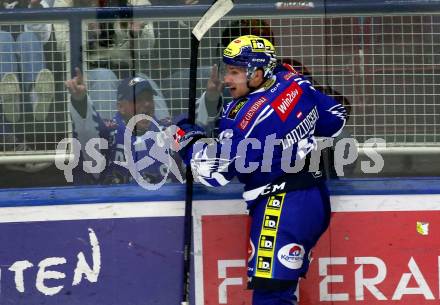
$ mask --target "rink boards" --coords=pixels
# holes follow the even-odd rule
[[[184,187],[166,187],[161,190],[161,195],[140,192],[133,188],[99,188],[35,189],[21,195],[12,190],[1,192],[0,199],[4,206],[0,210],[0,304],[87,304],[160,305],[179,304],[182,292],[182,247],[183,243]],[[381,188],[366,183],[354,189],[352,183],[342,183],[345,190],[341,190],[341,182],[331,185],[333,218],[331,225],[313,253],[313,261],[307,280],[301,281],[299,295],[302,304],[435,304],[439,303],[440,251],[440,193],[436,188],[435,179],[413,181],[400,181],[401,190],[388,182],[375,181]],[[194,217],[194,272],[193,276],[194,304],[250,304],[250,293],[246,289],[247,231],[247,217],[244,203],[239,197],[239,186],[233,185],[220,192],[196,191],[193,213]]]

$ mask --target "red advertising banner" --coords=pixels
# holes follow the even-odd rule
[[[307,279],[300,282],[300,305],[332,304],[351,305],[389,305],[393,304],[408,305],[439,304],[440,232],[440,210],[428,211],[381,211],[337,212],[333,214],[331,226],[319,242],[313,254],[314,258]],[[250,304],[251,293],[246,290],[247,236],[247,215],[211,215],[202,217],[204,304],[214,305],[221,304]]]
[[[248,216],[244,215],[230,215],[226,216],[202,216],[203,269],[204,279],[204,304],[236,304],[251,305],[251,292],[246,289],[247,278],[246,273],[247,265],[247,247],[248,243],[247,238],[248,226],[247,222]]]

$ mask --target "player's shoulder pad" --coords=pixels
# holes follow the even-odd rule
[[[305,78],[301,74],[295,73],[290,70],[286,69],[281,69],[276,75],[277,81],[273,88],[269,90],[271,92],[270,101],[270,105],[273,110],[277,115],[278,118],[283,122],[285,122],[302,97],[305,91],[307,90],[311,83]]]
[[[311,82],[307,77],[300,73],[296,70],[290,65],[285,63],[277,67],[278,68],[276,73],[278,82],[291,82],[293,81],[299,84],[302,88],[307,89],[312,86]]]
[[[305,76],[301,74],[296,74],[294,78],[293,76],[293,81],[300,85],[302,89],[308,91],[308,90],[312,90],[314,91],[316,90],[313,86],[312,82]]]

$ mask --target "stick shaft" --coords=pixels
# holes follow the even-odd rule
[[[191,258],[192,230],[192,212],[193,190],[193,179],[190,166],[187,166],[186,171],[186,183],[185,206],[184,233],[184,257],[183,280],[184,289],[182,298],[183,302],[189,303],[191,287],[190,288]],[[191,44],[190,74],[189,84],[188,119],[193,125],[195,122],[196,87],[197,83],[197,66],[199,43],[199,41],[192,33]]]
[[[221,19],[224,15],[232,9],[234,3],[230,0],[217,0],[203,16],[193,30],[191,36],[191,48],[189,84],[188,115],[189,122],[195,124],[196,110],[197,78],[198,54],[200,41],[204,35],[214,23]],[[183,286],[182,305],[189,305],[191,290],[191,276],[191,257],[192,235],[192,214],[193,192],[193,179],[190,165],[186,167],[186,184],[185,207],[184,230],[184,256],[183,279]]]

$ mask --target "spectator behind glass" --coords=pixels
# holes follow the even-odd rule
[[[112,119],[117,109],[116,105],[117,91],[119,80],[114,72],[108,69],[102,68],[96,68],[86,72],[89,97],[95,108],[104,119]],[[152,79],[141,73],[136,73],[136,75],[144,78],[156,92],[157,94],[153,96],[155,104],[154,116],[160,120],[170,117],[170,114],[166,104],[165,98],[158,86]]]
[[[89,174],[79,168],[74,174],[74,182],[82,184],[107,183],[125,183],[132,182],[133,178],[129,170],[119,165],[115,161],[125,161],[125,141],[124,136],[126,131],[130,132],[126,124],[135,114],[145,114],[158,121],[154,116],[155,104],[153,97],[157,92],[146,79],[139,77],[131,77],[123,79],[118,83],[116,102],[117,112],[111,120],[102,119],[95,109],[87,95],[87,87],[79,69],[76,70],[76,77],[66,82],[66,86],[71,94],[71,103],[70,112],[73,124],[73,134],[81,142],[82,148],[91,138],[102,138],[107,140],[110,148],[101,150],[107,162],[105,170],[101,173]],[[149,151],[156,143],[144,135],[149,131],[159,132],[158,126],[150,121],[142,120],[136,126],[131,138],[132,142],[130,148],[135,162],[147,157]],[[152,160],[149,165],[140,170],[144,179],[152,183],[160,182],[167,174],[167,163],[160,160]],[[134,147],[144,140],[146,149],[139,151]],[[160,128],[170,124],[170,120],[163,120],[158,123]],[[82,149],[81,158],[88,161],[91,157]]]
[[[147,121],[142,121],[137,123],[132,139],[131,151],[133,155],[133,160],[138,161],[148,157],[155,157],[147,154],[156,144],[148,137],[148,131],[159,131],[171,124],[171,118],[160,119],[155,115],[157,106],[156,97],[160,92],[157,87],[153,86],[149,80],[141,76],[129,77],[122,80],[117,84],[115,102],[117,111],[112,119],[104,119],[96,109],[90,98],[81,72],[77,68],[76,75],[73,79],[66,81],[66,86],[71,95],[71,102],[70,113],[73,125],[73,134],[80,141],[83,148],[88,141],[93,138],[103,138],[108,140],[110,148],[101,151],[106,157],[107,163],[106,170],[99,174],[87,174],[78,167],[74,180],[79,183],[122,183],[133,182],[133,178],[128,170],[118,165],[116,161],[126,161],[124,147],[126,147],[124,137],[127,127],[127,123],[135,114],[145,114],[153,118],[157,124]],[[167,169],[177,169],[163,160],[151,160],[148,167],[140,169],[142,177],[152,183],[160,181],[167,173]],[[203,113],[197,112],[197,122],[206,122],[207,120]],[[135,145],[139,145],[144,139],[146,149],[139,151],[134,149]],[[89,160],[86,152],[81,150],[81,158]],[[174,181],[178,173],[174,173],[168,177]],[[176,156],[176,164],[180,167],[180,159]]]
[[[25,24],[22,26],[2,26],[0,32],[0,98],[2,117],[0,120],[6,123],[14,123],[28,121],[45,121],[49,110],[54,101],[54,78],[52,72],[47,68],[43,48],[44,44],[48,42],[51,32],[51,24]],[[31,8],[44,8],[49,6],[45,0],[33,0],[29,1],[1,1],[0,9]],[[32,115],[32,118],[27,119],[23,116],[23,112]]]

